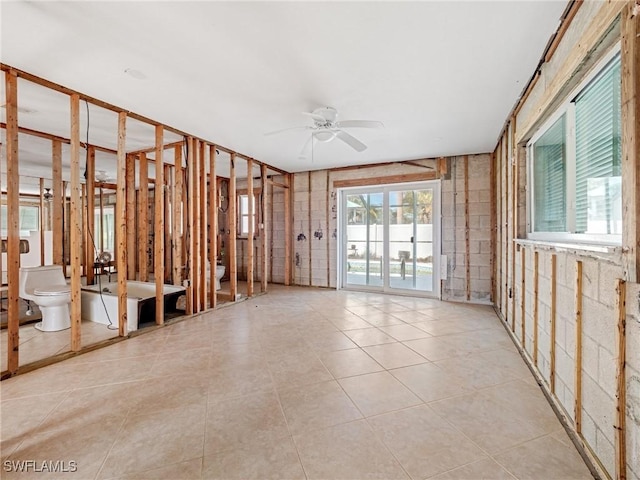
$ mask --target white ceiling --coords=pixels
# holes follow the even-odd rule
[[[531,75],[566,6],[566,1],[314,2],[226,2],[214,1],[98,2],[0,2],[2,62],[291,172],[340,166],[492,151],[505,119]],[[366,119],[383,121],[384,130],[349,129],[351,133],[370,147],[360,154],[341,142],[317,143],[312,158],[299,159],[300,150],[310,134],[302,129],[266,137],[263,133],[298,125],[312,125],[312,120],[300,113],[324,106],[336,107],[342,119]],[[68,137],[68,98],[21,81],[19,87],[20,125]],[[21,134],[20,170],[46,176],[50,168],[50,144]],[[90,142],[116,148],[115,114],[90,107]],[[153,145],[153,128],[129,121],[128,150]],[[124,73],[128,68],[144,74],[143,80]],[[86,135],[86,116],[83,104],[81,128]],[[180,137],[167,135],[169,141]]]

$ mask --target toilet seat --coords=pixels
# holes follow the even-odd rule
[[[71,290],[69,285],[62,286],[54,286],[35,288],[33,292],[36,295],[44,295],[48,296],[68,294]]]

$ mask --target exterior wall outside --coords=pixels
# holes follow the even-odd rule
[[[618,360],[620,352],[617,334],[619,311],[626,316],[626,462],[626,478],[640,480],[640,334],[639,289],[635,274],[629,275],[626,265],[635,260],[634,244],[603,250],[586,247],[520,240],[526,238],[527,161],[523,145],[597,62],[620,39],[621,22],[627,21],[624,14],[616,20],[611,8],[623,9],[627,2],[606,2],[586,1],[580,7],[551,59],[540,67],[540,77],[515,117],[511,118],[495,152],[495,196],[497,216],[496,308],[539,377],[542,388],[548,392],[594,461],[603,477],[616,478],[617,460],[616,397]],[[552,256],[557,262],[555,281],[555,368],[552,372],[551,346],[552,292]],[[636,180],[623,177],[623,206],[638,187]],[[581,55],[564,86],[556,78],[567,63],[576,61],[576,55]],[[618,305],[617,285],[620,279],[626,280],[626,308]],[[603,33],[590,45],[583,44],[592,27],[600,25]],[[575,423],[577,398],[581,401],[581,427],[579,432]],[[576,273],[576,262],[582,262],[581,294]],[[579,396],[576,386],[576,375],[580,375],[581,391]],[[546,109],[539,108],[551,94],[552,98]],[[533,271],[536,254],[538,261],[537,278]],[[537,311],[537,343],[535,339],[535,311]],[[581,317],[582,329],[578,334],[577,321]],[[578,337],[582,341],[580,357],[577,345]],[[583,303],[578,311],[577,298]],[[553,391],[552,376],[556,377]]]

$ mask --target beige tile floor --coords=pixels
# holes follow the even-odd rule
[[[157,479],[365,479],[587,479],[591,476],[490,307],[449,304],[432,300],[362,293],[274,286],[269,294],[161,329],[0,383],[2,478]],[[7,461],[35,460],[41,471],[43,461],[77,462],[76,473],[19,473],[6,471]]]

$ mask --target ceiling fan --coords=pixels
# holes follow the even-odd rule
[[[331,107],[323,107],[315,109],[313,112],[303,112],[303,114],[312,118],[314,124],[287,128],[266,133],[265,135],[272,135],[292,130],[298,130],[302,129],[311,131],[311,135],[305,144],[301,152],[301,157],[304,157],[304,153],[311,141],[330,142],[337,138],[359,152],[364,151],[367,147],[366,145],[349,133],[344,130],[346,128],[384,128],[383,122],[368,120],[351,120],[337,121],[338,115],[337,110]]]

